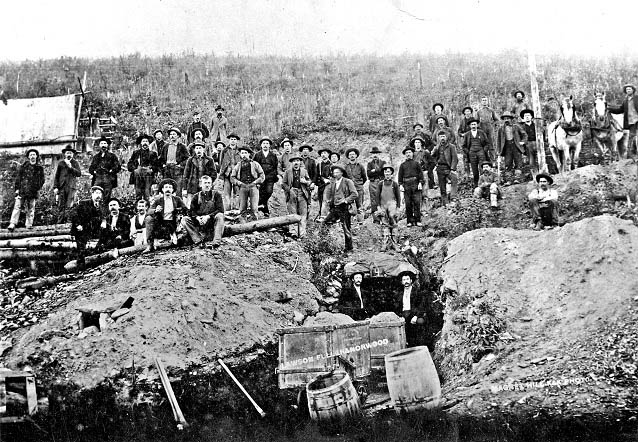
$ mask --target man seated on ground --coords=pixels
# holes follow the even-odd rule
[[[361,286],[363,278],[363,274],[358,272],[351,275],[352,287],[345,288],[340,296],[338,308],[340,312],[349,316],[356,321],[364,320],[370,317],[370,316],[366,309],[369,299],[369,294],[363,292]]]
[[[402,290],[397,298],[397,306],[394,312],[405,319],[406,341],[408,346],[421,345],[421,337],[426,318],[425,301],[424,295],[418,291],[414,284],[415,275],[409,272],[405,272],[400,275],[401,279]]]
[[[239,201],[240,219],[242,223],[246,222],[250,215],[255,221],[258,219],[259,185],[264,182],[265,178],[264,172],[261,166],[258,162],[251,160],[252,151],[248,146],[239,147],[240,158],[240,162],[235,165],[231,173],[231,183],[239,188]]]
[[[186,212],[186,207],[182,199],[174,195],[177,185],[174,179],[163,179],[159,186],[161,194],[154,199],[150,207],[149,213],[146,218],[147,240],[147,247],[145,251],[147,253],[155,250],[155,238],[169,236],[173,244],[177,245],[177,238],[176,234],[178,218],[181,214]]]
[[[138,200],[136,208],[137,212],[130,220],[130,237],[134,242],[134,246],[142,245],[146,245],[146,234],[145,219],[147,214],[148,206],[148,202],[145,200]]]
[[[181,221],[182,225],[194,244],[199,244],[204,245],[207,234],[213,233],[213,240],[212,245],[216,248],[220,246],[224,228],[224,214],[223,199],[221,193],[213,189],[213,180],[209,175],[205,175],[200,178],[200,184],[201,190],[193,196],[190,207],[189,216],[184,216]]]
[[[282,188],[284,192],[286,200],[288,212],[290,214],[296,214],[301,216],[301,221],[297,224],[291,224],[289,228],[290,233],[293,237],[304,238],[306,233],[307,215],[310,203],[310,199],[311,191],[309,186],[312,182],[306,169],[302,167],[302,157],[296,154],[291,154],[289,161],[293,164],[285,172],[282,181]]]
[[[120,212],[120,202],[116,197],[111,197],[108,202],[108,208],[109,214],[101,224],[100,236],[98,244],[98,248],[103,249],[109,249],[129,247],[134,244],[130,238],[130,233],[131,227],[129,218]]]
[[[91,189],[91,199],[82,200],[74,207],[71,213],[71,235],[73,235],[77,244],[78,254],[78,267],[81,271],[84,267],[86,252],[86,244],[91,239],[96,239],[99,237],[100,227],[104,218],[102,211],[102,201],[104,190],[99,186],[93,186]]]
[[[532,216],[533,225],[536,230],[547,228],[559,225],[558,208],[558,194],[556,190],[549,187],[553,184],[553,178],[549,175],[544,173],[540,173],[536,175],[536,180],[539,186],[529,194],[529,206]]]
[[[400,189],[398,184],[393,178],[394,168],[388,164],[383,167],[384,179],[378,187],[377,192],[377,198],[379,205],[377,215],[381,220],[383,228],[383,234],[381,251],[386,252],[389,246],[393,250],[397,250],[397,246],[394,236],[394,230],[397,226],[398,218],[398,210],[400,206]]]
[[[497,174],[493,172],[490,161],[483,161],[481,164],[482,172],[479,178],[477,186],[474,191],[475,198],[486,198],[489,196],[491,209],[498,209],[497,201],[500,195],[500,190],[498,186],[498,179]]]

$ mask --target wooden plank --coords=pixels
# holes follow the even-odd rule
[[[543,121],[542,118],[542,111],[540,101],[538,84],[537,79],[537,71],[536,60],[534,52],[530,49],[528,52],[528,61],[530,77],[531,89],[532,107],[535,115],[534,122],[536,133],[536,138],[539,172],[548,173],[548,169],[545,156],[545,149],[542,128]],[[535,171],[531,172],[535,175]]]
[[[6,388],[5,379],[4,377],[0,377],[0,414],[5,414],[6,412]]]
[[[0,372],[0,379],[9,378],[20,378],[33,377],[35,376],[33,372],[11,371],[3,371],[5,372]]]
[[[31,415],[37,413],[38,407],[38,403],[36,389],[35,376],[30,376],[26,378],[26,388],[27,398],[28,414]]]
[[[171,385],[169,379],[162,362],[157,356],[155,360],[158,371],[160,375],[160,378],[165,390],[174,415],[174,417],[177,423],[177,428],[181,430],[188,425],[180,408]]]

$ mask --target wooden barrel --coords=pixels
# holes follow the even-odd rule
[[[348,374],[343,371],[337,371],[324,375],[320,375],[306,385],[306,389],[309,413],[312,420],[317,421],[339,421],[358,414],[360,411],[360,402],[358,394]]]
[[[369,328],[370,342],[387,340],[388,345],[382,346],[377,346],[372,349],[370,358],[372,371],[377,372],[385,379],[385,355],[392,352],[406,348],[405,327],[405,321],[402,317],[397,320],[389,322],[375,323],[371,322]]]
[[[439,378],[427,347],[422,345],[393,352],[385,356],[385,362],[388,390],[394,407],[397,412],[436,408],[440,405],[441,393]]]

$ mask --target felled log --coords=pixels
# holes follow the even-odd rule
[[[60,275],[58,276],[47,277],[39,278],[27,278],[16,283],[16,289],[35,290],[54,285],[58,283],[70,280],[77,279],[79,275]]]
[[[0,249],[0,260],[7,260],[11,259],[22,260],[28,259],[43,260],[49,259],[53,260],[62,258],[68,254],[68,250],[38,250],[16,249]]]
[[[109,251],[94,255],[87,256],[85,259],[85,265],[87,268],[96,266],[115,259],[120,256],[126,256],[140,253],[146,249],[146,245],[138,245],[120,249],[114,249]],[[64,266],[65,270],[69,272],[77,271],[78,267],[77,260],[68,261]],[[160,244],[156,246],[156,251],[174,246],[171,244]]]
[[[66,235],[44,236],[30,237],[13,239],[13,241],[21,240],[36,241],[74,241],[74,237],[73,236],[69,234],[64,234]]]
[[[44,237],[64,235],[70,234],[71,230],[71,224],[58,224],[60,225],[44,226],[40,226],[29,229],[16,229],[12,232],[7,230],[0,230],[0,240],[7,239],[13,239],[35,237]]]
[[[301,222],[301,215],[287,215],[278,217],[268,218],[256,221],[240,224],[226,225],[224,231],[224,236],[230,236],[239,234],[243,234],[269,230],[273,228],[281,227]]]
[[[48,240],[16,239],[14,240],[0,240],[0,248],[21,249],[75,249],[77,246],[74,241],[56,241]]]

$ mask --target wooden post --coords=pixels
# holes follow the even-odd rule
[[[81,85],[81,93],[78,106],[76,122],[75,127],[75,137],[77,140],[78,134],[79,122],[81,115],[81,111],[83,103],[84,97],[84,93],[86,89],[87,73],[87,71],[84,71],[83,81]]]
[[[422,73],[421,64],[419,60],[417,63],[417,67],[419,75],[419,78],[420,88],[423,89],[423,84]]]
[[[545,155],[545,149],[543,135],[543,124],[537,79],[537,71],[535,54],[530,48],[528,51],[528,61],[530,76],[531,87],[532,107],[535,115],[534,122],[536,130],[536,142],[538,158],[538,164],[539,172],[547,173],[548,171]],[[535,178],[536,172],[532,170],[533,178]]]

